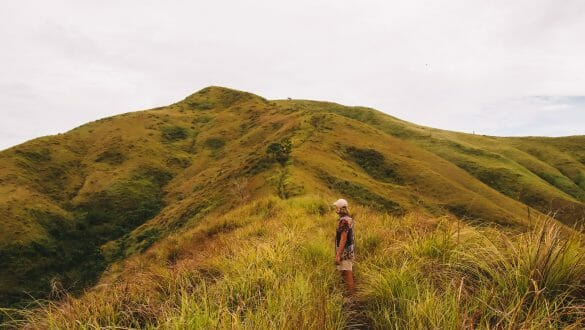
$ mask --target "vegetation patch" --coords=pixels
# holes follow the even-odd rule
[[[377,180],[397,184],[401,184],[402,180],[395,170],[393,165],[389,164],[386,160],[383,154],[374,149],[362,149],[351,146],[346,148],[346,152],[350,159],[356,163],[372,177]]]
[[[46,162],[51,160],[52,159],[50,150],[47,148],[41,148],[43,149],[33,150],[25,150],[17,149],[15,152],[16,154],[21,156],[26,159],[33,162]]]
[[[214,108],[214,104],[210,102],[189,102],[187,103],[190,108],[196,110],[209,110]]]
[[[225,220],[221,222],[213,225],[206,230],[206,233],[207,237],[211,237],[221,233],[228,233],[234,230],[243,226],[243,224],[233,220]]]
[[[315,215],[323,216],[327,214],[332,208],[328,203],[321,198],[313,196],[304,196],[302,197],[298,197],[291,200],[291,204],[303,208],[308,214]]]
[[[162,200],[162,194],[158,185],[149,179],[143,178],[119,181],[106,190],[95,195],[83,206],[87,210],[86,221],[97,228],[105,240],[112,237],[123,235],[157,214],[163,205]]]
[[[507,168],[496,168],[498,169],[484,167],[479,164],[469,162],[459,161],[457,165],[487,185],[508,196],[515,199],[518,199],[523,187],[520,181],[521,175]]]
[[[367,253],[371,254],[375,252],[381,244],[382,243],[382,239],[380,236],[376,235],[369,235],[361,242],[360,242],[362,246],[361,250],[362,250],[366,253]]]
[[[325,108],[324,111],[332,112],[361,122],[368,125],[375,127],[389,134],[400,138],[421,139],[427,139],[429,138],[428,134],[423,134],[409,128],[404,124],[398,122],[394,122],[383,117],[373,109],[361,107],[354,107],[334,106]]]
[[[214,119],[210,116],[204,115],[203,115],[196,117],[193,121],[193,123],[196,123],[205,124],[210,122]]]
[[[337,106],[330,107],[325,110],[341,115],[345,117],[360,121],[361,122],[367,123],[375,125],[380,124],[379,117],[378,119],[374,111],[364,111],[364,108],[358,107],[349,107],[341,106],[335,105]]]
[[[160,239],[162,235],[162,230],[158,228],[149,228],[142,231],[135,237],[138,242],[136,247],[138,251],[143,252],[149,247]]]
[[[250,175],[254,175],[262,172],[267,170],[274,164],[272,160],[267,157],[262,157],[255,159],[251,160],[248,164],[243,167],[244,173],[245,174]]]
[[[189,136],[188,131],[186,128],[179,126],[164,126],[161,130],[161,140],[164,142],[173,142],[186,139]]]
[[[173,178],[173,174],[167,170],[156,167],[150,166],[143,166],[136,169],[131,177],[133,179],[145,179],[154,183],[160,188],[161,188],[165,185]]]
[[[503,159],[503,157],[497,154],[480,149],[468,146],[463,145],[463,144],[447,140],[440,140],[440,143],[445,145],[452,149],[464,154],[472,156],[477,156],[489,158]]]
[[[210,137],[204,142],[204,146],[209,149],[213,150],[217,150],[222,148],[225,146],[226,142],[224,138],[218,137]]]
[[[210,201],[204,201],[189,207],[173,222],[169,225],[169,229],[175,230],[181,227],[196,217],[200,218],[199,217],[206,213],[204,212],[211,207]]]
[[[533,172],[538,176],[553,186],[566,193],[574,197],[579,200],[585,200],[585,191],[581,190],[574,182],[563,176],[544,172]]]
[[[283,166],[284,166],[289,159],[292,151],[292,144],[290,138],[285,138],[278,142],[271,143],[266,149],[266,152],[269,158],[270,159],[277,162]]]
[[[329,188],[339,192],[350,197],[361,204],[366,205],[375,209],[378,210],[394,214],[404,214],[404,209],[399,204],[375,193],[371,191],[362,185],[328,175],[328,174],[321,172],[319,176],[327,185]]]
[[[192,163],[192,161],[190,157],[180,156],[174,156],[166,159],[165,162],[166,165],[171,168],[183,169],[189,167]]]
[[[330,119],[328,115],[324,114],[316,114],[312,116],[311,117],[309,121],[309,122],[313,128],[317,129],[316,130],[321,132],[328,131],[332,130],[333,128],[331,125]]]
[[[69,219],[65,219],[59,215],[36,209],[28,210],[29,216],[40,224],[47,234],[45,238],[26,243],[14,242],[0,247],[0,278],[7,278],[9,274],[18,284],[7,290],[3,291],[3,295],[0,299],[0,304],[7,305],[28,300],[32,297],[37,298],[47,297],[55,283],[69,291],[75,293],[92,284],[97,280],[98,276],[105,268],[106,264],[99,251],[99,242],[92,234],[84,224]]]
[[[98,155],[98,156],[95,160],[96,162],[105,163],[111,165],[119,165],[123,163],[125,161],[126,157],[120,152],[116,150],[107,150]]]
[[[579,174],[576,179],[575,182],[581,189],[585,191],[585,174]]]
[[[471,224],[480,225],[489,222],[504,227],[508,227],[513,226],[507,214],[503,212],[498,213],[488,210],[479,203],[474,203],[472,199],[468,201],[456,201],[445,204],[444,207],[447,211],[454,215],[458,218],[466,221]]]
[[[304,186],[300,183],[296,182],[289,172],[286,168],[279,170],[275,176],[271,178],[271,180],[276,188],[276,194],[282,199],[287,199],[291,197],[300,195],[304,193]]]
[[[152,167],[142,167],[134,171],[133,175],[126,179],[120,180],[107,189],[90,197],[87,202],[78,207],[78,212],[83,215],[82,222],[86,228],[87,234],[95,238],[99,245],[109,241],[113,241],[104,251],[107,262],[112,262],[120,259],[133,251],[138,251],[143,247],[147,245],[144,240],[131,239],[128,234],[136,228],[159,213],[164,205],[162,187],[172,178],[172,174],[164,170]]]

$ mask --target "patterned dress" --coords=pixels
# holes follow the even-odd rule
[[[336,232],[335,245],[335,253],[337,253],[341,238],[341,234],[344,232],[347,232],[347,239],[343,250],[341,256],[341,260],[347,260],[354,261],[354,234],[353,230],[354,226],[354,222],[352,218],[347,215],[340,217],[337,228]]]

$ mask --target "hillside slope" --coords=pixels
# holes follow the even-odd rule
[[[418,126],[368,108],[305,100],[267,100],[257,95],[220,87],[207,87],[172,105],[97,120],[62,134],[36,139],[0,152],[0,305],[9,305],[32,296],[43,297],[57,282],[74,292],[94,283],[107,266],[146,249],[169,235],[194,226],[208,216],[216,216],[252,201],[272,195],[287,199],[303,195],[323,197],[346,196],[351,203],[400,216],[415,212],[435,217],[453,215],[472,224],[494,224],[518,230],[547,213],[566,225],[581,225],[585,217],[585,136],[558,138],[507,138],[465,134]],[[283,152],[289,140],[291,145],[290,156]],[[272,144],[274,153],[267,154],[267,148]]]

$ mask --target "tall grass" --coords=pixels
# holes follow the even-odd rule
[[[537,227],[524,233],[515,235],[490,228],[462,228],[452,223],[446,224],[439,222],[435,231],[422,234],[415,229],[401,248],[400,257],[386,255],[392,260],[388,267],[380,268],[376,259],[364,261],[361,266],[365,282],[362,286],[362,298],[366,301],[368,316],[377,328],[440,328],[444,329],[463,328],[534,329],[571,327],[578,328],[585,326],[585,260],[583,256],[584,249],[579,234],[565,230],[559,225],[543,219]]]
[[[271,329],[275,328],[338,329],[357,326],[385,329],[521,328],[526,329],[559,328],[580,328],[585,326],[585,264],[581,235],[544,220],[539,226],[523,233],[507,233],[497,229],[471,227],[450,218],[430,218],[420,214],[411,214],[401,217],[378,213],[362,207],[353,208],[356,225],[356,262],[354,272],[358,288],[353,304],[347,304],[333,260],[333,234],[337,219],[322,198],[304,196],[287,200],[268,198],[250,203],[221,216],[211,216],[194,227],[154,245],[144,253],[112,268],[97,286],[78,298],[67,296],[59,302],[42,303],[36,308],[23,310],[4,326],[46,329],[151,328],[183,329],[188,328]]]

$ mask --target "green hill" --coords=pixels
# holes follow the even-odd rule
[[[550,217],[561,224],[580,229],[585,218],[585,136],[554,138],[534,137],[512,138],[465,134],[415,125],[372,109],[306,100],[268,100],[256,95],[221,87],[207,87],[172,105],[100,119],[59,135],[39,138],[0,152],[0,306],[14,306],[33,298],[51,297],[62,285],[67,291],[78,292],[96,283],[106,267],[111,269],[99,284],[124,273],[139,274],[137,260],[155,267],[163,262],[194,259],[185,255],[187,235],[196,235],[203,246],[222,244],[217,238],[228,234],[245,241],[248,234],[261,239],[296,224],[292,215],[289,223],[271,222],[262,227],[261,219],[283,218],[282,210],[304,217],[315,217],[323,224],[312,227],[304,221],[292,231],[299,235],[321,235],[327,226],[322,220],[329,201],[342,195],[366,214],[382,223],[385,213],[396,219],[459,219],[470,228],[488,225],[508,233],[520,233]],[[389,238],[398,234],[384,235],[379,231],[360,242],[376,247],[390,245]],[[309,260],[321,260],[327,251],[321,238],[315,247],[306,247]],[[407,229],[418,232],[416,223]]]

